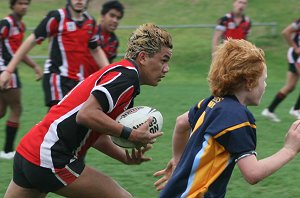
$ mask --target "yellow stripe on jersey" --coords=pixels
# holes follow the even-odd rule
[[[199,156],[197,155],[196,157],[194,162],[199,162],[196,172],[192,173],[194,178],[189,191],[186,197],[189,198],[201,197],[207,192],[208,188],[223,172],[227,166],[229,162],[230,158],[230,154],[226,151],[224,147],[217,142],[213,137],[209,137],[207,146],[206,146],[203,154]],[[196,159],[198,157],[200,158]]]
[[[214,138],[217,138],[223,135],[224,135],[224,134],[237,129],[240,128],[247,126],[249,126],[253,128],[256,128],[256,125],[254,124],[252,124],[248,122],[244,122],[244,123],[239,124],[228,128],[226,129],[214,136]]]
[[[199,109],[201,105],[204,100],[203,98],[198,104],[197,106],[198,108]]]
[[[190,136],[202,125],[204,118],[206,114],[205,110],[201,115],[197,121],[197,122],[193,130],[190,135]]]

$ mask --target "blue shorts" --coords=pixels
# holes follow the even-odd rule
[[[58,190],[63,187],[64,187],[73,182],[79,177],[83,170],[85,166],[83,160],[77,160],[67,165],[63,168],[57,168],[51,169],[38,166],[30,162],[23,157],[17,152],[14,157],[13,172],[13,181],[18,185],[24,188],[28,188],[35,189],[43,193],[53,192]]]

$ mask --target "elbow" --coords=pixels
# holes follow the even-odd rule
[[[247,180],[245,181],[251,185],[254,185],[261,181],[263,179],[254,173],[253,174],[243,175],[245,180]]]
[[[88,120],[87,115],[86,117],[87,114],[83,112],[85,111],[79,111],[76,116],[76,123],[82,125],[86,125]]]

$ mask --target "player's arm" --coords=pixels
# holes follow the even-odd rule
[[[106,135],[101,135],[94,144],[93,147],[103,153],[125,164],[131,165],[134,164],[138,164],[151,160],[151,158],[147,157],[144,156],[144,153],[151,149],[151,145],[147,145],[147,146],[148,147],[139,149],[140,150],[132,149],[130,153],[127,149],[123,149],[116,145],[112,142],[110,136]]]
[[[261,160],[257,160],[256,155],[250,155],[246,157],[239,159],[237,163],[240,170],[243,176],[247,182],[251,184],[255,184],[260,181],[269,176],[286,164],[296,156],[300,149],[300,121],[298,120],[293,123],[288,132],[286,136],[285,143],[282,149],[270,156]]]
[[[216,29],[213,36],[212,43],[212,54],[216,51],[217,47],[219,44],[221,40],[223,33],[223,31],[219,30]]]
[[[111,118],[104,112],[106,112],[99,103],[95,96],[92,93],[79,111],[76,117],[76,122],[84,126],[102,134],[110,135],[120,137],[124,134],[124,126]],[[161,136],[164,133],[158,132],[153,134],[149,132],[148,128],[151,121],[150,119],[142,125],[137,129],[132,129],[129,135],[128,140],[139,143],[143,145],[150,143],[154,143],[157,137]]]
[[[36,75],[36,79],[37,81],[41,79],[43,75],[43,73],[39,65],[34,61],[26,54],[23,59],[24,64],[25,63],[35,71]]]
[[[157,190],[162,190],[174,171],[179,161],[190,136],[191,127],[189,123],[188,116],[188,112],[185,113],[177,117],[175,126],[173,134],[173,156],[171,160],[168,163],[165,169],[158,171],[153,175],[156,176],[162,176],[161,178],[157,180],[154,184]]]
[[[296,33],[295,32],[297,29],[297,24],[295,23],[293,23],[289,25],[282,31],[282,34],[285,39],[290,46],[294,48],[295,52],[298,54],[300,54],[300,49],[297,44],[292,38],[292,35]]]
[[[105,54],[100,46],[99,46],[94,49],[90,49],[90,51],[92,55],[100,69],[108,65],[109,63],[109,62]]]
[[[35,35],[33,34],[31,34],[21,45],[16,52],[14,56],[7,66],[5,72],[2,72],[0,76],[0,88],[2,87],[6,87],[6,85],[9,81],[11,77],[12,72],[16,69],[17,66],[24,57],[35,45]]]

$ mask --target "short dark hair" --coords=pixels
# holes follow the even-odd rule
[[[123,17],[124,13],[124,7],[119,1],[115,0],[111,1],[109,1],[103,4],[102,6],[101,15],[104,15],[112,9],[115,9],[121,13],[121,17]]]
[[[13,9],[13,7],[17,2],[19,0],[11,0],[9,1],[10,5],[10,9]],[[31,1],[32,0],[28,0],[29,5]]]

